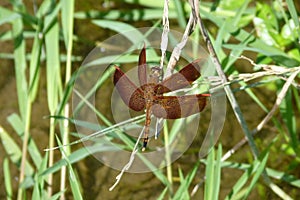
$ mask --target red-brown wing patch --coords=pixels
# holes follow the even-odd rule
[[[189,116],[200,112],[205,108],[206,104],[206,98],[211,95],[207,94],[196,94],[196,95],[174,96],[156,96],[152,106],[152,111],[155,116],[159,118],[170,119],[175,119],[187,117]]]
[[[146,51],[144,46],[140,53],[139,57],[138,66],[138,76],[140,84],[140,86],[142,86],[146,84],[147,82],[147,72],[146,55]]]
[[[157,94],[161,94],[172,91],[187,87],[188,86],[193,82],[200,77],[200,65],[203,65],[205,61],[204,59],[198,59],[184,67],[178,72],[165,79],[164,81],[156,86],[155,90]]]
[[[114,84],[118,91],[122,99],[127,106],[133,110],[137,111],[141,111],[145,108],[145,104],[144,95],[143,91],[139,88],[127,77],[125,73],[122,72],[120,68],[116,67],[115,66],[116,70],[114,74]]]

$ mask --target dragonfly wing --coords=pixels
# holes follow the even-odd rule
[[[198,94],[196,95],[174,96],[156,96],[152,106],[152,111],[155,116],[159,118],[170,119],[175,119],[187,117],[189,116],[200,112],[205,108],[206,104],[206,98],[211,95],[207,94]]]
[[[140,86],[142,86],[146,84],[147,82],[147,70],[146,57],[146,53],[145,46],[144,46],[140,53],[139,57],[138,68],[138,76],[140,84]]]
[[[176,90],[187,87],[188,86],[193,82],[200,77],[200,67],[202,64],[203,66],[206,61],[205,59],[198,59],[184,67],[178,72],[174,74],[167,78],[159,84],[156,87],[157,94],[160,94]]]
[[[120,68],[116,67],[115,66],[116,70],[114,74],[114,84],[122,99],[127,106],[133,110],[137,111],[141,111],[145,108],[144,91],[139,88],[128,78],[124,72],[122,72]]]

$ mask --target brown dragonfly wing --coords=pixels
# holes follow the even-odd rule
[[[140,53],[139,57],[138,68],[138,76],[140,84],[140,86],[142,86],[146,84],[147,82],[147,70],[146,57],[146,53],[145,46],[144,46]]]
[[[122,99],[127,106],[133,110],[138,111],[144,110],[145,106],[144,91],[139,88],[128,78],[124,72],[122,72],[120,68],[116,67],[115,66],[116,70],[114,74],[114,79],[113,81],[116,88]]]
[[[206,61],[205,59],[198,59],[184,67],[178,72],[174,74],[167,78],[159,84],[156,86],[155,90],[157,94],[161,94],[172,91],[187,87],[188,86],[193,82],[200,77],[200,67],[202,64],[203,66]]]
[[[152,108],[152,112],[155,116],[159,118],[170,119],[175,119],[187,117],[189,116],[200,112],[205,108],[206,104],[206,98],[211,95],[207,94],[196,94],[196,95],[174,96],[156,96],[153,102]]]

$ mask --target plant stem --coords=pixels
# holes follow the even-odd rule
[[[54,139],[55,123],[55,119],[51,117],[50,119],[50,123],[49,140],[49,148],[53,148],[54,146]],[[47,189],[49,197],[52,195],[52,188],[53,178],[53,174],[51,174],[53,173],[49,174],[48,179],[48,184],[49,184]],[[54,160],[54,151],[50,151],[49,154],[49,161],[48,165],[50,168],[53,164]]]
[[[169,188],[170,198],[173,194],[173,187],[172,174],[171,159],[171,155],[169,141],[168,127],[166,122],[165,121],[164,128],[164,137],[165,151],[166,167],[167,173],[167,177],[169,184]]]
[[[27,100],[26,113],[26,117],[25,122],[24,133],[22,149],[22,157],[20,169],[19,182],[18,196],[17,199],[20,200],[22,199],[23,194],[23,190],[20,186],[22,183],[24,179],[25,173],[25,167],[27,154],[27,150],[29,137],[30,119],[31,111],[31,103],[29,99]]]

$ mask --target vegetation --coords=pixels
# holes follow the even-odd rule
[[[111,116],[106,116],[105,111],[95,110],[101,125],[76,120],[73,116],[71,105],[73,87],[80,70],[77,70],[88,52],[109,36],[129,29],[138,32],[140,27],[163,27],[162,19],[164,8],[164,1],[156,0],[151,1],[145,0],[103,1],[94,6],[95,2],[67,0],[57,1],[45,0],[40,3],[17,0],[11,0],[8,4],[0,3],[0,40],[3,45],[0,55],[2,72],[8,75],[1,77],[1,111],[0,134],[2,145],[0,149],[3,174],[0,197],[8,199],[104,199],[115,199],[117,195],[125,199],[245,199],[249,198],[274,199],[299,199],[300,176],[299,172],[300,156],[299,140],[300,100],[299,95],[300,49],[299,2],[290,0],[255,1],[245,0],[224,0],[212,2],[201,1],[199,12],[206,28],[216,55],[212,55],[211,46],[206,46],[214,60],[218,60],[229,81],[223,84],[228,100],[227,119],[216,151],[213,147],[207,157],[198,160],[198,152],[193,151],[195,146],[200,145],[195,142],[179,161],[155,171],[145,179],[131,181],[125,174],[117,187],[109,193],[108,189],[113,183],[118,172],[108,168],[109,177],[100,176],[96,179],[93,165],[99,161],[91,160],[90,154],[115,150],[103,145],[97,145],[98,137],[86,138],[96,143],[87,147],[79,144],[78,135],[72,133],[75,125],[100,131],[100,134],[109,134],[108,141],[119,139],[123,141],[122,148],[133,150],[135,140],[122,134],[123,125],[113,123]],[[184,33],[191,11],[191,5],[186,1],[175,0],[169,2],[168,18],[171,27]],[[201,43],[206,44],[198,23],[190,37]],[[97,89],[109,83],[113,70],[108,70],[104,77],[97,82]],[[117,65],[135,64],[138,56],[126,56]],[[15,94],[16,98],[9,97],[3,87],[13,80],[16,87],[11,87],[9,92]],[[36,127],[47,120],[46,128],[36,131]],[[168,143],[168,129],[164,126],[165,133],[163,143]],[[144,116],[137,116],[132,122],[144,121]],[[43,151],[60,145],[59,151]],[[151,163],[144,159],[145,165],[151,168]],[[170,141],[176,133],[170,131]],[[130,174],[135,178],[144,175],[138,174]],[[92,174],[93,178],[88,178],[84,173]],[[171,158],[167,151],[166,160]],[[129,127],[131,121],[125,124]],[[12,71],[10,65],[15,67]]]

